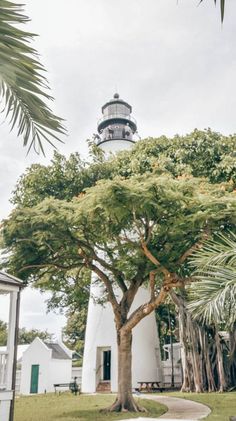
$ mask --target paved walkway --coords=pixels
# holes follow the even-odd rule
[[[144,417],[136,418],[136,420],[141,421],[152,421],[150,420],[156,421],[164,419],[171,421],[178,421],[182,420],[187,421],[193,421],[200,420],[210,414],[211,411],[210,408],[202,404],[188,400],[179,398],[164,396],[166,395],[151,396],[153,395],[141,395],[139,397],[153,400],[163,404],[168,407],[168,411],[160,417],[156,418],[146,418]],[[135,419],[130,419],[125,421],[131,421]]]

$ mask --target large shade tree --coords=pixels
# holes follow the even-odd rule
[[[94,185],[99,179],[111,179],[117,176],[127,179],[136,175],[152,174],[156,176],[164,174],[168,174],[175,178],[192,176],[197,177],[204,176],[212,184],[227,181],[228,189],[232,191],[236,188],[236,169],[235,160],[236,140],[235,136],[224,136],[211,130],[201,131],[196,130],[185,136],[177,135],[170,139],[164,136],[157,139],[150,138],[139,142],[129,151],[120,152],[117,157],[104,161],[98,149],[94,146],[92,151],[96,154],[93,162],[89,164],[81,159],[78,154],[72,154],[68,159],[57,153],[49,166],[34,165],[20,178],[12,199],[15,206],[20,207],[32,207],[40,203],[45,198],[53,197],[70,201],[85,189]],[[218,334],[210,328],[201,326],[192,320],[186,305],[186,291],[178,290],[172,297],[177,305],[176,309],[179,314],[179,330],[183,351],[182,360],[185,365],[184,374],[183,391],[219,390],[224,388],[219,375],[214,368],[223,351],[220,347],[216,353],[215,345]],[[71,276],[69,285],[66,278],[59,272],[53,287],[51,299],[49,303],[50,308],[55,307],[62,307],[67,309],[68,315],[75,313],[84,321],[89,291],[85,273],[80,272],[79,281],[76,276]],[[84,333],[83,322],[77,333],[82,341]],[[44,289],[48,287],[45,282],[40,282],[40,288]],[[227,226],[222,224],[219,230],[223,231]]]
[[[4,107],[6,117],[9,117],[11,128],[16,128],[18,136],[23,136],[23,145],[28,147],[28,151],[33,146],[37,152],[43,151],[43,144],[45,141],[52,144],[56,141],[60,140],[58,136],[65,133],[62,119],[55,115],[48,106],[48,102],[53,99],[49,93],[48,82],[44,75],[46,71],[39,61],[37,51],[29,45],[36,35],[19,28],[18,24],[24,24],[28,22],[29,18],[22,14],[22,5],[5,0],[0,0],[0,100]]]
[[[85,268],[95,273],[104,287],[104,294],[113,309],[117,334],[118,356],[118,397],[110,410],[141,410],[132,398],[131,348],[133,328],[164,301],[171,290],[183,287],[189,280],[189,273],[185,266],[185,261],[193,249],[197,247],[206,233],[219,228],[223,224],[233,225],[235,221],[236,196],[230,192],[231,184],[227,183],[212,185],[205,180],[192,177],[180,177],[148,175],[141,177],[132,177],[126,180],[118,178],[100,182],[71,201],[67,201],[49,198],[31,207],[18,206],[4,223],[3,234],[6,251],[6,264],[8,269],[26,279],[38,282],[52,289],[57,289],[60,282],[68,283],[66,287],[74,289],[75,281],[79,283],[81,270]],[[131,313],[132,304],[139,288],[149,284],[150,300]]]

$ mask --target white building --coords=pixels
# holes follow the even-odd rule
[[[104,390],[116,392],[118,388],[117,379],[117,344],[114,317],[110,302],[103,306],[98,304],[94,301],[93,297],[98,298],[101,296],[101,286],[96,284],[92,275],[90,295],[87,320],[85,342],[82,376],[82,392],[91,393]],[[152,313],[143,319],[133,330],[132,353],[132,385],[134,389],[138,387],[138,381],[162,381],[162,369],[159,345],[159,341],[154,313]],[[137,125],[135,119],[131,116],[132,108],[128,103],[119,98],[119,94],[115,94],[112,100],[108,101],[102,108],[103,117],[98,121],[98,131],[99,135],[97,144],[103,149],[106,154],[130,148],[134,143],[133,136],[137,131]],[[141,287],[134,301],[131,311],[133,311],[142,304],[150,300],[150,295],[147,289]]]
[[[172,376],[173,378],[173,383],[175,387],[180,387],[182,383],[183,378],[181,360],[181,345],[178,341],[177,343],[173,343],[171,347],[170,343],[163,346],[164,351],[167,353],[167,357],[163,362],[162,360],[163,376],[163,382],[167,385],[171,385],[172,381]],[[171,352],[173,352],[173,355],[171,355]]]
[[[20,280],[12,276],[2,272],[0,272],[0,294],[4,294],[5,299],[9,301],[8,336],[6,349],[0,352],[0,421],[13,421],[14,404],[16,363],[17,332],[19,315],[20,290],[23,285]]]
[[[54,392],[54,384],[59,383],[68,383],[71,381],[72,363],[72,352],[64,344],[60,343],[44,342],[38,338],[35,339],[22,354],[21,365],[20,393],[25,395],[37,393]]]

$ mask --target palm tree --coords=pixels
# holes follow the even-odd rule
[[[196,252],[192,258],[191,263],[195,268],[195,277],[198,282],[192,284],[190,288],[191,300],[189,307],[195,317],[201,318],[208,323],[224,324],[231,327],[236,321],[235,307],[236,303],[236,236],[233,232],[227,235],[219,234],[215,240],[211,240],[205,243],[204,247]]]
[[[236,375],[236,315],[235,311],[236,301],[236,236],[233,232],[226,235],[220,234],[215,240],[208,241],[200,251],[196,252],[192,260],[192,264],[197,268],[195,274],[198,281],[191,286],[191,301],[188,307],[195,318],[202,320],[203,324],[207,323],[215,328],[216,334],[215,338],[217,349],[217,354],[219,355],[218,364],[220,375],[221,392],[226,388],[227,382],[229,387],[235,387]],[[228,329],[228,358],[224,361],[221,343],[222,337],[219,333],[219,328]]]
[[[32,146],[37,152],[42,151],[44,154],[43,145],[43,140],[52,144],[56,141],[61,141],[57,135],[65,134],[62,119],[53,114],[46,102],[53,99],[48,92],[48,83],[43,73],[45,70],[38,60],[37,55],[37,51],[29,45],[36,35],[19,29],[16,25],[28,22],[29,18],[23,15],[21,5],[5,0],[0,0],[0,96],[6,116],[10,121],[11,129],[16,127],[18,132],[17,136],[23,136],[23,143],[30,150]]]

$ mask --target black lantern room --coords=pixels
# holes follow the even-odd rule
[[[137,131],[137,124],[135,119],[131,116],[132,108],[129,104],[120,98],[118,93],[115,93],[112,99],[105,104],[102,108],[102,112],[103,116],[98,122],[98,129],[99,136],[97,136],[98,140],[97,144],[100,145],[105,142],[110,142],[113,140],[119,140],[126,141],[134,143],[133,136]]]

